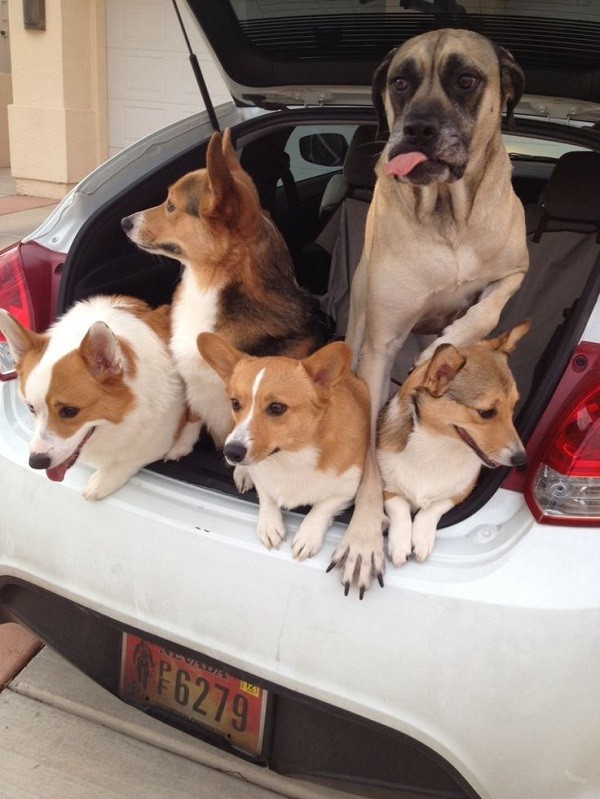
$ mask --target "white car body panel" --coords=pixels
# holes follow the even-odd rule
[[[299,517],[289,513],[288,540],[279,551],[267,551],[255,537],[257,506],[143,470],[125,486],[103,502],[89,503],[80,495],[90,470],[76,464],[60,488],[26,465],[27,442],[33,425],[12,381],[2,386],[3,411],[0,417],[0,481],[5,488],[0,519],[0,574],[18,577],[122,622],[192,649],[198,649],[247,672],[403,732],[431,747],[461,772],[482,797],[514,799],[581,799],[600,795],[600,738],[597,734],[600,674],[588,665],[600,661],[600,540],[598,529],[538,526],[520,494],[500,488],[486,506],[463,522],[441,531],[432,558],[424,564],[411,562],[398,570],[388,565],[384,591],[375,586],[362,601],[344,596],[336,576],[323,573],[342,528],[338,524],[328,535],[323,551],[304,564],[293,561],[288,544]],[[496,749],[503,754],[496,761],[488,755]]]

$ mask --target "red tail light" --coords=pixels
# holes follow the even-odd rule
[[[24,326],[38,332],[45,330],[53,319],[56,302],[56,294],[65,255],[49,250],[34,242],[29,242],[24,244],[18,244],[0,253],[0,307],[6,309]],[[8,379],[14,377],[9,350],[4,338],[0,333],[0,379]]]
[[[600,368],[600,354],[596,352],[596,362],[588,373],[588,377],[569,398],[553,424],[533,460],[525,491],[525,495],[530,509],[540,522],[554,524],[600,525]]]
[[[20,244],[0,254],[0,307],[8,311],[24,326],[29,329],[36,330],[36,321],[24,272],[20,251]],[[4,341],[4,338],[0,332],[0,341]]]

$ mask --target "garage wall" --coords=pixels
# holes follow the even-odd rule
[[[202,110],[204,106],[193,75],[183,37],[171,0],[106,0],[107,42],[108,146],[110,156],[138,139],[166,125]],[[188,10],[185,0],[179,0],[178,4],[194,51],[197,56],[214,104],[229,100],[230,96],[216,66],[209,55],[197,25]]]

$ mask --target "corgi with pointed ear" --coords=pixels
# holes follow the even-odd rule
[[[198,346],[203,358],[223,380],[233,419],[232,430],[225,441],[224,454],[229,465],[245,467],[260,499],[257,534],[267,548],[277,548],[287,536],[281,510],[306,505],[312,506],[292,540],[292,554],[301,560],[313,555],[321,549],[324,537],[333,517],[351,504],[362,475],[369,434],[369,399],[365,384],[350,372],[351,351],[343,342],[328,344],[307,358],[299,360],[282,356],[256,358],[245,355],[214,334],[202,333],[198,338]]]
[[[16,365],[20,395],[33,416],[34,429],[30,442],[29,466],[44,471],[50,480],[60,482],[77,460],[96,467],[83,492],[86,499],[95,500],[103,498],[120,488],[142,466],[159,459],[177,459],[191,450],[194,442],[180,437],[185,428],[186,411],[184,387],[168,350],[170,327],[168,305],[154,310],[139,300],[121,296],[102,296],[77,303],[44,335],[25,330],[7,311],[0,310],[0,330],[7,340]]]
[[[171,350],[186,385],[188,404],[197,417],[196,436],[203,422],[217,447],[221,449],[232,426],[231,410],[222,382],[201,357],[196,344],[199,332],[216,332],[236,348],[256,356],[273,355],[306,356],[323,342],[316,302],[296,283],[291,258],[281,234],[261,207],[257,191],[250,176],[242,169],[231,143],[230,133],[227,129],[224,134],[214,133],[208,145],[205,168],[187,174],[171,186],[162,204],[124,218],[120,223],[128,236],[142,250],[180,260],[185,270],[172,302],[173,328]]]
[[[525,450],[513,423],[513,412],[519,395],[506,358],[529,328],[528,320],[499,337],[458,349],[448,344],[439,345],[430,359],[416,368],[379,413],[377,436],[377,457],[383,481],[385,510],[389,519],[388,554],[394,566],[402,565],[412,553],[418,561],[425,560],[433,550],[437,526],[441,516],[468,496],[474,487],[482,467],[523,466],[526,462]]]

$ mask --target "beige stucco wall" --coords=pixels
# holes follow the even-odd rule
[[[0,167],[7,167],[10,163],[8,122],[7,107],[12,101],[12,82],[10,73],[0,73]]]
[[[9,0],[13,96],[8,112],[11,169],[19,193],[60,198],[77,182],[107,157],[106,61],[105,0],[46,0],[46,31],[25,30],[23,23],[22,0]]]

